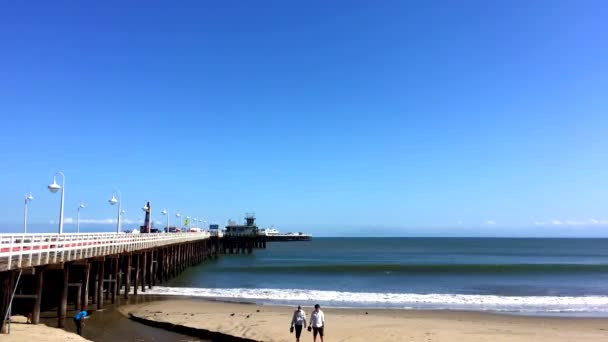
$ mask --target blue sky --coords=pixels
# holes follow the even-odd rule
[[[135,222],[143,217],[142,204],[152,201],[154,220],[162,220],[161,208],[222,223],[231,218],[240,220],[245,212],[256,212],[259,223],[285,230],[304,230],[320,235],[490,235],[608,236],[608,5],[603,1],[552,1],[460,2],[368,1],[159,2],[1,2],[0,7],[0,104],[3,191],[0,197],[0,226],[3,231],[20,231],[23,212],[23,196],[31,190],[30,221],[44,229],[56,229],[59,197],[45,189],[57,169],[66,173],[66,218],[74,218],[80,199],[88,206],[82,213],[94,229],[117,215],[107,201],[117,188],[122,192],[126,219]]]

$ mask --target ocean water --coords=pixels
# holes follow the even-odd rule
[[[156,288],[149,294],[171,294],[219,298],[229,300],[288,305],[319,303],[326,306],[469,310],[509,312],[528,314],[559,314],[593,316],[608,316],[608,239],[551,239],[445,238],[316,238],[309,242],[273,242],[264,250],[255,250],[252,255],[229,255],[187,270],[165,286]]]

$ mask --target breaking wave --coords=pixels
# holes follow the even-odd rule
[[[318,303],[325,306],[336,307],[385,308],[418,309],[453,310],[488,311],[538,314],[547,313],[586,313],[603,316],[608,315],[608,296],[510,296],[488,295],[458,294],[430,294],[396,293],[351,292],[291,289],[214,288],[164,287],[158,286],[145,292],[146,295],[161,295],[211,298],[223,300],[252,302],[260,304],[291,305],[311,305]]]

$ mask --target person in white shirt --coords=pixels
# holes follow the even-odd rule
[[[321,336],[320,337],[320,341],[323,342],[325,322],[324,314],[322,310],[320,310],[320,305],[316,303],[314,311],[311,314],[310,324],[308,330],[310,331],[312,326],[313,334],[313,341],[316,342],[317,335]]]
[[[302,310],[301,306],[297,306],[297,310],[295,310],[292,318],[290,332],[294,332],[293,331],[295,325],[295,328],[296,342],[299,342],[299,339],[301,335],[302,327],[306,328],[306,313]]]

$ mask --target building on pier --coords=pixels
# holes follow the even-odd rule
[[[239,225],[235,222],[231,220],[228,223],[226,227],[226,235],[258,235],[258,228],[255,223],[255,215],[252,213],[247,213],[245,217],[245,225]]]

